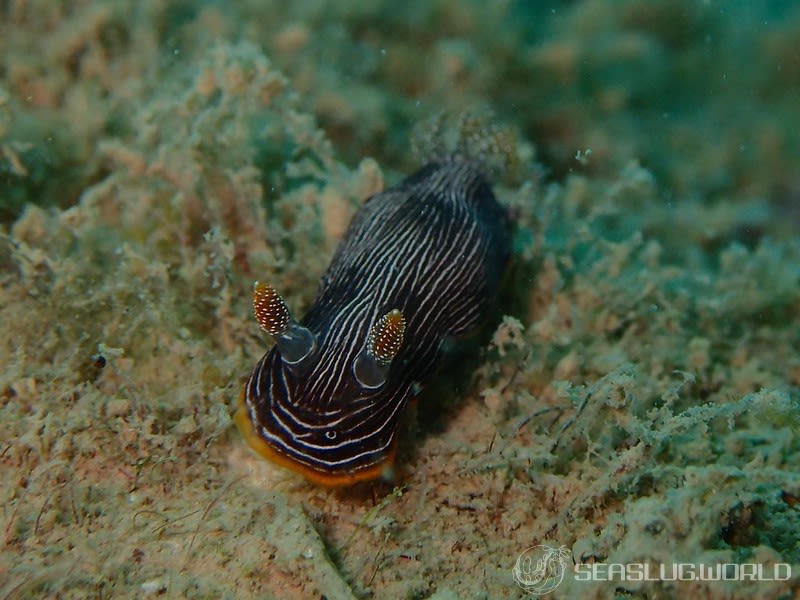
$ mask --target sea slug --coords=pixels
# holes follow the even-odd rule
[[[316,299],[300,322],[294,320],[279,294],[270,286],[256,283],[253,302],[257,321],[277,342],[256,365],[242,391],[236,421],[248,443],[262,455],[305,476],[310,481],[327,486],[343,486],[388,475],[394,462],[399,417],[408,403],[433,375],[444,353],[443,342],[476,329],[494,301],[510,252],[509,221],[481,170],[474,160],[453,157],[430,163],[394,187],[369,197],[357,212],[319,285]]]

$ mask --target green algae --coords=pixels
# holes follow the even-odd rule
[[[0,83],[0,257],[0,501],[3,505],[0,592],[7,597],[361,597],[505,597],[517,592],[510,570],[522,550],[539,543],[566,544],[575,560],[605,562],[785,562],[795,569],[790,582],[593,583],[565,580],[556,597],[615,594],[762,597],[788,595],[800,574],[797,507],[800,455],[800,249],[797,238],[795,111],[797,11],[787,7],[764,27],[736,27],[741,18],[755,24],[760,9],[737,4],[723,17],[708,3],[581,2],[528,14],[519,3],[412,3],[402,12],[383,3],[245,2],[230,6],[153,1],[130,16],[129,2],[8,2],[0,37],[4,66]],[[402,494],[385,485],[336,493],[318,489],[248,456],[229,419],[244,377],[267,345],[249,318],[252,280],[270,280],[299,314],[312,300],[319,278],[359,201],[412,168],[410,129],[440,110],[459,110],[474,103],[489,105],[519,132],[519,153],[542,163],[521,165],[523,180],[495,186],[517,221],[511,303],[468,382],[457,381],[459,402],[440,403],[434,432],[424,406],[397,469]]]

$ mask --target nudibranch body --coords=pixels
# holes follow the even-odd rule
[[[486,179],[472,162],[455,158],[427,165],[392,188],[368,198],[353,219],[320,283],[316,299],[300,323],[294,320],[282,300],[269,285],[256,284],[253,307],[261,327],[276,339],[276,343],[257,364],[244,387],[236,420],[248,443],[266,458],[297,471],[315,483],[330,486],[346,485],[385,476],[394,462],[398,421],[406,405],[433,375],[443,355],[443,341],[474,331],[494,301],[510,251],[509,223],[504,209],[498,204]]]

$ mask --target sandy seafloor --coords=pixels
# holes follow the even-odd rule
[[[424,0],[382,1],[4,0],[0,13],[0,598],[525,598],[511,574],[518,556],[533,545],[566,546],[568,570],[552,598],[797,598],[800,578],[800,5],[792,1],[643,0],[553,2]],[[313,300],[317,282],[359,203],[418,167],[409,139],[437,114],[456,115],[478,107],[508,131],[502,147],[517,163],[494,181],[496,195],[515,217],[514,260],[499,318],[462,366],[446,366],[404,424],[395,480],[338,492],[319,488],[256,457],[247,448],[230,420],[243,379],[270,343],[251,318],[252,281],[271,281],[299,316]],[[576,581],[571,564],[729,564],[788,565],[792,576],[781,581]]]

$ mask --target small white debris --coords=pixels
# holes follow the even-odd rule
[[[582,151],[580,150],[576,151],[575,160],[585,166],[589,161],[589,157],[591,156],[592,152],[591,148],[588,148]]]
[[[167,586],[166,582],[158,579],[155,579],[142,583],[140,587],[145,594],[154,594],[163,593],[167,591]]]

